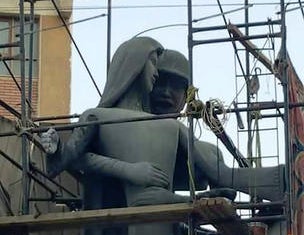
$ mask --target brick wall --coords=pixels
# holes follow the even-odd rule
[[[21,112],[21,94],[15,83],[11,77],[0,77],[0,99],[2,100],[19,112]],[[33,79],[32,90],[32,101],[33,115],[35,115],[37,111],[38,91],[38,81],[37,79]],[[13,115],[1,106],[0,107],[0,116],[6,117],[6,118],[14,120],[15,116]],[[17,82],[21,87],[21,83],[20,78],[17,78]],[[28,84],[26,81],[26,88]]]

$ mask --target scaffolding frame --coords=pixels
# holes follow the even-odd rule
[[[10,111],[14,115],[20,119],[22,124],[20,133],[22,140],[22,165],[17,167],[22,170],[23,179],[22,182],[23,193],[22,214],[29,215],[29,186],[30,178],[34,178],[30,175],[31,167],[29,160],[29,140],[31,140],[29,133],[39,133],[47,130],[47,127],[29,127],[29,120],[53,120],[63,118],[78,117],[78,115],[70,115],[59,117],[51,117],[33,118],[31,113],[32,87],[32,66],[33,56],[32,52],[33,44],[33,38],[31,33],[30,42],[29,77],[28,97],[26,97],[25,68],[24,29],[25,21],[24,4],[26,1],[30,3],[30,28],[33,32],[34,14],[34,5],[37,0],[19,0],[20,28],[20,41],[6,46],[19,46],[21,85],[21,113],[15,112],[13,108],[3,102],[0,104]],[[248,28],[252,26],[269,24],[269,22],[264,22],[248,23],[248,9],[245,9],[246,23],[236,26],[241,27],[245,27],[246,31],[245,37],[236,39],[231,38],[206,40],[202,40],[198,41],[194,40],[192,35],[197,32],[207,31],[227,28],[227,26],[219,26],[203,28],[196,28],[192,27],[192,0],[187,0],[188,10],[188,54],[191,70],[191,78],[188,85],[193,84],[193,48],[199,45],[211,43],[217,43],[231,41],[231,42],[268,37],[281,37],[282,41],[282,46],[283,64],[287,65],[286,38],[285,11],[285,0],[280,0],[281,12],[281,21],[272,21],[272,23],[281,25],[281,32],[273,34],[249,36]],[[255,110],[284,108],[284,124],[285,146],[286,182],[290,182],[290,173],[291,171],[289,163],[291,158],[289,142],[289,119],[288,110],[293,107],[303,106],[302,103],[293,104],[289,103],[288,92],[288,79],[286,69],[284,65],[283,76],[283,84],[284,102],[272,104],[260,104],[260,107],[237,108],[226,110],[228,112],[247,112],[251,110]],[[190,164],[190,173],[194,175],[193,158],[192,154],[193,148],[193,117],[191,113],[188,115],[189,133],[188,156]],[[279,218],[281,220],[287,218],[287,224],[291,225],[291,215],[290,206],[292,205],[290,188],[287,183],[287,200],[283,207],[286,209],[286,215]],[[107,67],[109,66],[111,31],[111,15],[109,12],[108,17],[108,62]],[[54,129],[63,130],[71,129],[80,126],[76,124],[69,124],[67,125],[57,125]],[[182,116],[184,114],[174,114],[170,115],[161,115],[153,119],[170,118],[174,118]],[[194,233],[193,216],[188,217],[190,235]],[[243,76],[248,76],[249,72],[249,52],[246,52],[246,72]],[[123,120],[124,119],[115,122],[121,122],[147,120],[152,120],[151,116],[146,118]],[[16,132],[11,132],[7,133],[0,133],[0,137],[7,136],[16,135]],[[82,125],[107,124],[102,122],[89,122]],[[193,185],[190,189],[191,198],[196,197]],[[250,204],[249,207],[258,208],[265,206],[262,204],[258,205]],[[108,11],[111,12],[111,1],[108,1]],[[248,136],[251,135],[249,127],[248,129]],[[57,3],[51,0],[55,7]],[[248,0],[245,0],[245,5],[248,4]],[[278,203],[282,206],[282,201]],[[6,159],[10,159],[8,155]],[[62,187],[58,184],[57,186]]]
[[[293,202],[291,197],[292,193],[290,188],[291,182],[291,168],[290,163],[291,163],[290,138],[289,133],[290,129],[289,124],[289,113],[290,105],[288,94],[289,87],[288,83],[287,70],[286,30],[285,15],[286,8],[285,7],[285,0],[280,0],[280,8],[281,20],[275,21],[249,23],[249,12],[248,8],[249,2],[248,0],[244,0],[245,12],[245,23],[237,26],[245,28],[245,35],[243,36],[233,37],[232,33],[229,31],[229,27],[222,10],[219,1],[217,1],[221,11],[225,24],[224,26],[219,26],[200,28],[192,28],[192,18],[191,11],[192,1],[188,0],[188,22],[188,45],[189,57],[191,72],[193,69],[193,48],[198,45],[216,43],[227,42],[231,41],[234,48],[235,54],[241,68],[244,79],[245,78],[247,86],[247,107],[249,107],[252,103],[250,99],[249,84],[248,80],[250,75],[250,70],[249,53],[250,53],[246,47],[245,64],[245,71],[243,68],[238,55],[235,42],[238,41],[245,41],[253,39],[281,37],[281,57],[283,66],[282,79],[283,92],[284,100],[283,104],[284,112],[283,116],[284,124],[285,158],[286,169],[285,174],[285,179],[288,184],[285,195],[287,199],[284,206],[287,224],[287,231],[292,231],[291,227],[292,217],[292,208]],[[199,32],[217,30],[221,29],[227,29],[229,33],[229,38],[223,38],[199,40],[193,40],[193,34]],[[262,35],[249,35],[249,27],[256,26],[268,25],[271,24],[277,24],[281,26],[281,32]],[[248,140],[252,139],[251,121],[250,112],[247,111],[247,130]],[[248,154],[252,159],[252,147],[247,145]],[[235,106],[236,115],[240,110]],[[192,71],[191,74],[191,81],[190,85],[192,85]],[[190,153],[188,158],[191,158]]]

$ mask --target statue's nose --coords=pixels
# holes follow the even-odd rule
[[[162,97],[165,98],[170,98],[171,96],[170,88],[168,86],[164,86],[162,89]]]

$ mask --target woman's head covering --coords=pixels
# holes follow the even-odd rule
[[[154,51],[161,53],[163,49],[162,45],[154,39],[147,37],[136,37],[138,38],[133,38],[123,43],[116,51],[113,57],[109,68],[107,80],[101,100],[98,106],[101,107],[114,107],[117,102],[124,94],[142,71],[144,66],[148,59],[150,54]]]
[[[187,85],[190,79],[190,67],[189,62],[183,54],[179,52],[174,50],[167,49],[163,51],[163,52],[159,58],[157,68],[158,66],[158,70],[161,74],[163,72],[172,74],[177,75],[173,77],[183,78],[184,80]]]

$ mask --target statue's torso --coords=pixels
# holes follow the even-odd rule
[[[97,152],[105,156],[116,158],[123,161],[132,162],[136,162],[145,161],[156,164],[165,172],[170,176],[170,180],[171,182],[174,169],[178,145],[179,125],[177,121],[173,119],[163,119],[161,120],[140,121],[132,122],[127,122],[114,124],[100,125],[98,135],[95,142]],[[112,120],[119,120],[127,118],[142,117],[152,115],[147,113],[115,108],[99,108],[97,109],[92,109],[90,112],[97,116],[99,120],[107,121]]]

